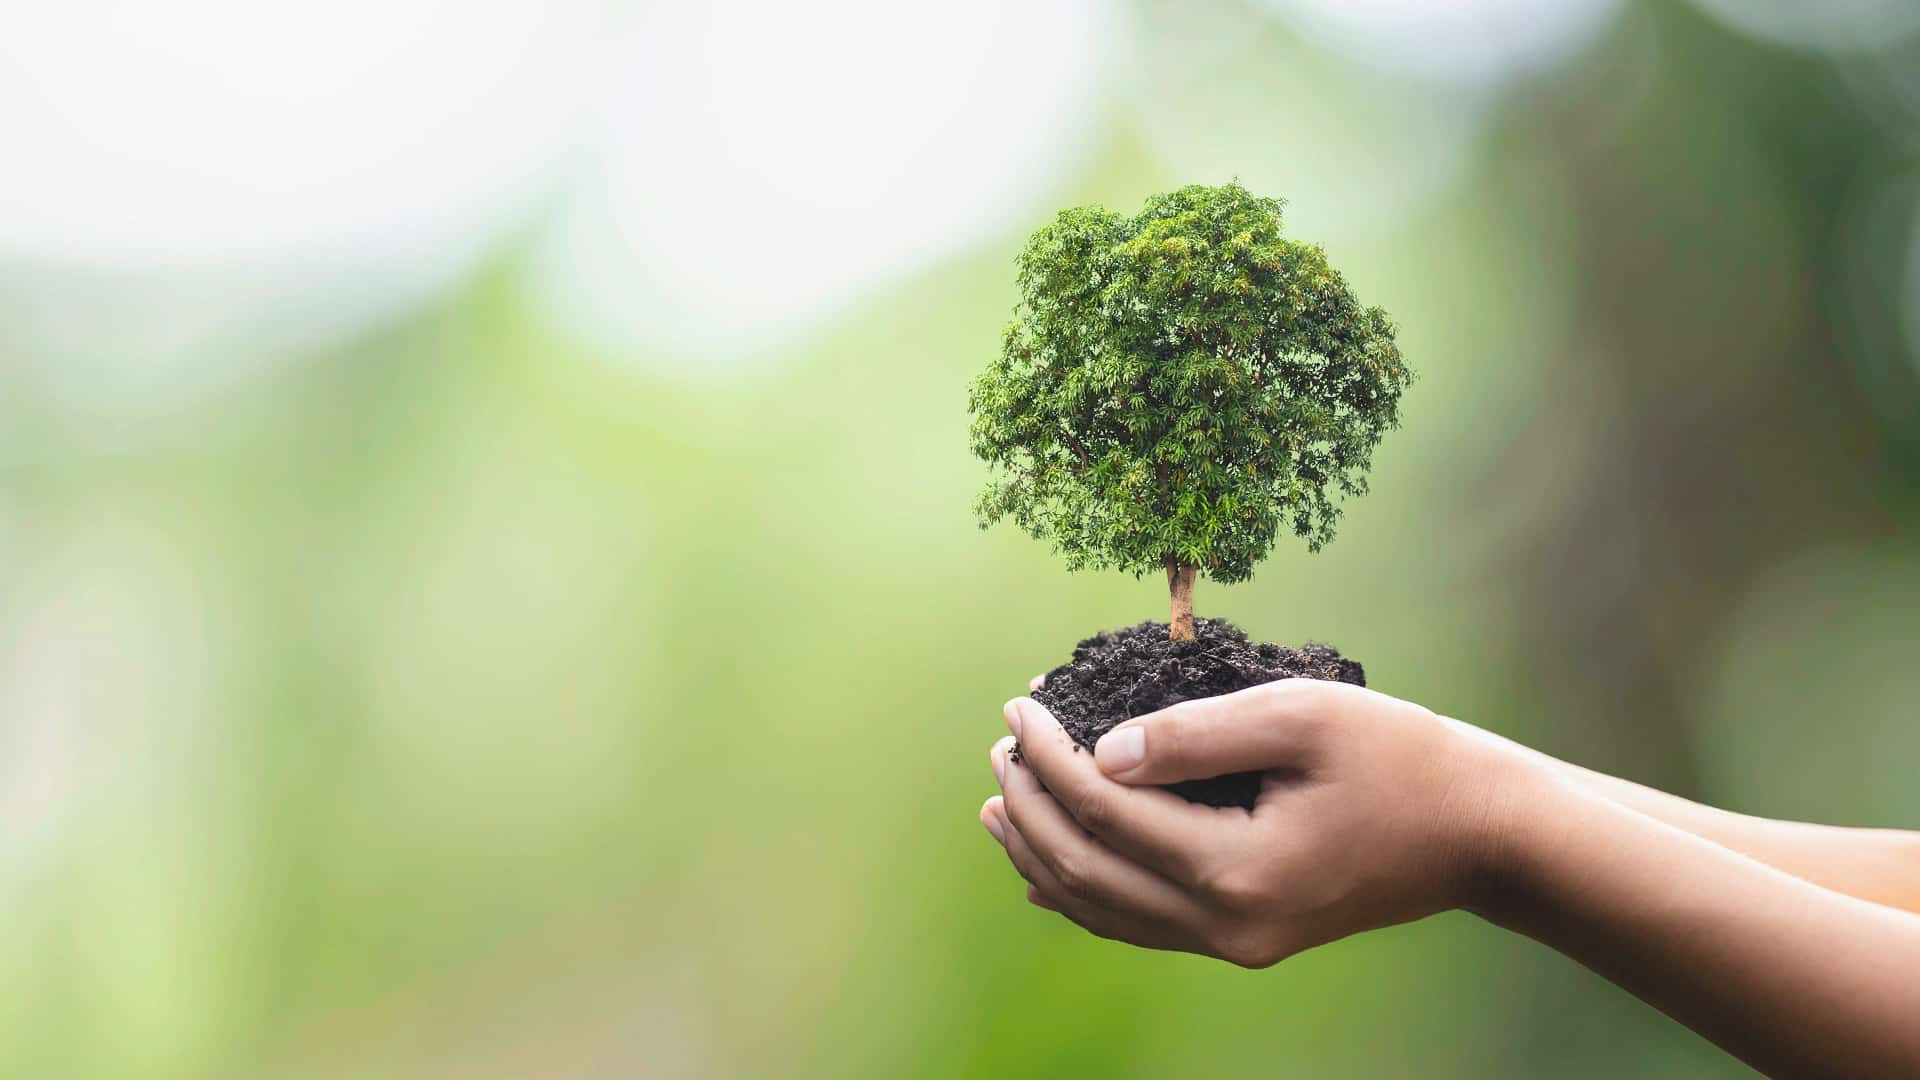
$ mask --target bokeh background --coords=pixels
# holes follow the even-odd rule
[[[1247,586],[1200,585],[1197,607],[1273,640],[1328,639],[1365,662],[1375,685],[1577,761],[1750,812],[1920,827],[1920,8],[1907,0],[996,2],[970,4],[364,0],[319,4],[67,2],[8,6],[0,33],[0,1010],[0,1072],[11,1077],[1713,1077],[1745,1074],[1685,1031],[1556,955],[1457,915],[1335,944],[1261,973],[1107,945],[1034,908],[977,819],[1000,704],[1092,630],[1164,614],[1161,582],[1064,571],[1041,544],[973,524],[964,386],[997,347],[1022,238],[1058,207],[1232,178],[1289,200],[1290,232],[1323,243],[1365,300],[1394,312],[1418,380],[1339,539],[1318,557],[1284,544]]]

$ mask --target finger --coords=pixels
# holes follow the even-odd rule
[[[1001,796],[996,795],[986,800],[979,811],[979,820],[995,841],[1005,847],[1007,843],[1005,815],[1000,805],[1002,800]]]
[[[1197,925],[1203,914],[1182,889],[1144,866],[1129,861],[1082,828],[1044,788],[1031,770],[1009,765],[1003,771],[1003,811],[1026,847],[1037,857],[1048,878],[1071,897],[1105,908],[1140,915],[1154,921]]]
[[[1119,784],[1101,773],[1092,756],[1077,746],[1043,706],[1025,697],[1009,703],[1010,724],[1020,724],[1022,760],[1077,825],[1129,859],[1177,881],[1192,882],[1197,869],[1226,840],[1222,829],[1231,827],[1226,814],[1157,789]],[[1012,782],[1019,770],[1009,770],[1007,781]]]
[[[1029,691],[1037,691],[1044,685],[1045,679],[1045,674],[1035,676],[1030,679],[1029,686]]]
[[[1102,774],[1128,785],[1161,785],[1234,773],[1281,768],[1310,768],[1323,733],[1351,703],[1351,695],[1369,693],[1358,688],[1319,680],[1288,679],[1210,698],[1192,700],[1121,723],[1097,742],[1094,757]]]
[[[1081,902],[1065,889],[1040,857],[1034,853],[1007,814],[1003,796],[993,796],[983,804],[980,814],[982,823],[990,833],[1005,849],[1016,870],[1028,885],[1028,899],[1037,905],[1065,914],[1067,908],[1081,906]]]
[[[1016,740],[1010,735],[1001,738],[990,747],[989,754],[990,764],[996,779],[996,783],[1004,783],[1004,771],[1009,758],[1010,752]]]
[[[1048,901],[1044,906],[1064,914],[1084,908],[1091,909],[1092,903],[1072,894],[1054,875],[1043,859],[1034,852],[1024,836],[1010,819],[1003,801],[998,801],[991,809],[999,818],[999,833],[1009,858],[1018,873],[1028,884],[1030,897],[1035,894]]]
[[[1069,893],[1007,816],[1003,800],[996,798],[983,807],[983,817],[990,811],[999,816],[998,829],[1009,857],[1027,883],[1026,898],[1033,905],[1059,914],[1096,936],[1154,949],[1197,951],[1200,942],[1196,934],[1185,926],[1134,911],[1105,907]]]

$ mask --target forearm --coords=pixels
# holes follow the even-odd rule
[[[1749,816],[1702,805],[1668,793],[1577,766],[1458,721],[1448,721],[1472,739],[1499,746],[1580,788],[1815,884],[1861,899],[1920,913],[1920,832],[1885,829],[1846,828]]]
[[[1572,783],[1565,775],[1525,762],[1503,777],[1489,884],[1474,909],[1493,922],[1542,941],[1609,978],[1764,1072],[1777,1077],[1913,1077],[1920,1071],[1920,917],[1819,887]]]
[[[1702,805],[1665,792],[1542,756],[1553,763],[1574,785],[1818,885],[1862,899],[1920,913],[1920,833],[1885,829],[1846,828],[1749,816]]]

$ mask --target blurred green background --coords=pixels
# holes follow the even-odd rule
[[[1199,585],[1196,607],[1275,641],[1328,640],[1365,662],[1373,685],[1585,764],[1749,812],[1920,827],[1920,632],[1920,22],[1905,3],[1469,2],[1444,15],[1407,3],[864,5],[440,5],[346,5],[296,33],[247,22],[245,5],[196,2],[140,26],[47,10],[0,52],[0,124],[14,161],[0,197],[0,1075],[26,1077],[1746,1076],[1745,1071],[1643,1005],[1544,949],[1455,915],[1328,946],[1261,973],[1105,944],[1034,908],[977,818],[1001,704],[1093,630],[1164,615],[1162,582],[1064,571],[1040,544],[970,519],[983,468],[966,454],[965,385],[998,346],[1019,243],[1053,208],[1232,178],[1288,199],[1292,234],[1324,243],[1363,299],[1394,312],[1418,379],[1338,540],[1318,557],[1284,544],[1247,586]],[[137,53],[152,81],[107,68]]]

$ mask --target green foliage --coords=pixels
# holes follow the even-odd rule
[[[1372,450],[1397,419],[1398,398],[1410,379],[1385,311],[1361,306],[1319,247],[1281,236],[1281,203],[1231,185],[1191,186],[1154,197],[1131,219],[1094,206],[1066,210],[1032,235],[1017,264],[1021,298],[998,359],[970,387],[971,447],[996,470],[976,506],[984,527],[1009,518],[1035,537],[1053,542],[1072,568],[1107,567],[1139,573],[1161,570],[1168,554],[1224,583],[1246,580],[1285,523],[1315,551],[1334,536],[1339,496],[1364,494]]]

